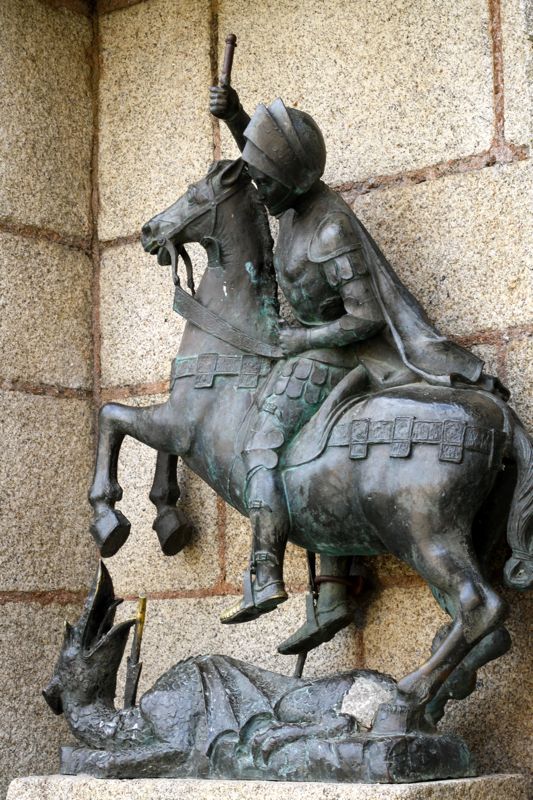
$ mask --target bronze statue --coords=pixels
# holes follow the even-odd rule
[[[114,705],[117,672],[134,618],[114,625],[115,610],[121,600],[114,597],[112,580],[102,563],[80,619],[74,626],[66,625],[63,644],[52,680],[42,693],[55,714],[64,714],[73,734],[83,746],[61,748],[61,773],[82,773],[104,778],[185,777],[350,782],[404,782],[412,779],[414,762],[418,767],[417,779],[463,776],[471,770],[468,750],[462,740],[452,735],[435,736],[430,727],[407,736],[367,736],[379,700],[394,697],[395,683],[390,677],[366,670],[356,670],[311,681],[274,673],[230,657],[217,655],[191,657],[173,666],[143,695],[137,705],[117,710]],[[431,747],[435,763],[424,764],[417,753]]]
[[[509,394],[497,378],[484,374],[482,360],[437,332],[366,230],[341,198],[321,181],[326,155],[321,132],[309,114],[287,107],[278,99],[247,117],[229,83],[230,59],[226,59],[223,85],[211,89],[211,111],[226,121],[242,151],[242,159],[217,162],[170,207],[142,226],[141,244],[163,265],[169,265],[176,288],[174,309],[187,320],[178,355],[172,364],[170,398],[163,404],[138,409],[111,402],[101,408],[96,467],[89,498],[95,512],[91,530],[103,557],[112,556],[126,540],[131,525],[115,506],[122,493],[117,478],[118,455],[124,436],[130,435],[158,451],[151,499],[158,509],[154,525],[164,553],[174,556],[187,544],[191,531],[180,509],[176,470],[178,456],[227,502],[251,519],[253,545],[242,598],[221,617],[224,623],[248,622],[286,600],[282,562],[288,539],[308,551],[312,583],[314,554],[321,554],[322,589],[309,598],[307,623],[278,648],[284,653],[304,653],[330,638],[351,619],[346,595],[353,558],[391,552],[411,566],[425,579],[452,621],[436,635],[428,661],[394,685],[391,697],[378,705],[369,736],[384,746],[382,754],[393,774],[390,741],[415,739],[410,780],[443,776],[438,765],[446,747],[448,775],[469,774],[461,741],[445,742],[433,729],[450,697],[464,697],[474,689],[476,669],[509,649],[505,603],[489,584],[485,568],[505,526],[511,551],[505,567],[506,584],[522,591],[533,584],[533,443],[507,402]],[[185,244],[200,241],[209,261],[196,292]],[[347,753],[356,780],[378,780],[376,771],[364,772],[360,746],[351,741]],[[279,319],[278,284],[299,324],[291,327]],[[264,205],[281,223],[275,255]],[[182,288],[177,270],[180,256],[184,261],[190,293]],[[188,774],[203,774],[197,762]]]
[[[90,497],[96,513],[93,532],[105,557],[116,551],[129,532],[129,524],[113,506],[120,496],[116,473],[118,450],[125,435],[131,435],[159,451],[152,497],[159,508],[155,525],[165,552],[176,552],[185,543],[174,503],[178,494],[175,473],[177,455],[241,513],[248,514],[249,465],[245,443],[261,434],[257,421],[267,399],[293,394],[307,414],[305,393],[318,390],[316,408],[335,385],[335,394],[284,448],[278,469],[291,520],[289,539],[308,550],[334,557],[392,552],[415,569],[433,586],[456,618],[450,633],[424,668],[399,683],[411,700],[427,702],[438,690],[450,669],[458,665],[472,647],[504,622],[505,606],[481,574],[472,546],[471,527],[507,459],[517,462],[519,477],[507,536],[514,552],[507,569],[508,583],[524,589],[532,580],[529,546],[528,506],[523,496],[531,480],[530,439],[502,397],[460,377],[440,376],[441,383],[417,380],[372,391],[371,384],[362,399],[359,390],[366,369],[360,365],[339,380],[338,372],[306,355],[295,360],[281,358],[276,340],[276,286],[271,265],[266,217],[242,161],[216,163],[209,173],[172,206],[143,227],[143,246],[164,261],[171,255],[174,274],[177,253],[187,241],[202,241],[210,261],[194,298],[177,285],[175,306],[189,318],[173,368],[170,399],[162,405],[137,408],[111,403],[102,406],[95,478]],[[456,351],[468,363],[468,353],[435,335],[436,351],[447,365]],[[369,238],[364,237],[365,252],[371,257]],[[278,566],[265,559],[265,571]]]

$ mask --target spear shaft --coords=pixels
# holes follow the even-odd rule
[[[226,88],[230,86],[231,80],[231,75],[234,53],[237,42],[237,36],[231,33],[226,36],[224,58],[219,80],[219,86],[222,88]]]
[[[143,663],[140,660],[140,654],[146,614],[146,607],[147,601],[145,596],[141,596],[138,601],[136,619],[132,644],[131,652],[127,660],[126,681],[124,695],[124,708],[131,708],[135,707],[138,686]]]

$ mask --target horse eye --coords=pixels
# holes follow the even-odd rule
[[[196,186],[192,185],[188,187],[187,192],[187,198],[189,202],[195,202],[197,199],[197,191]]]

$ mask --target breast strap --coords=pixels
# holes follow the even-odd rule
[[[279,346],[269,344],[249,335],[232,325],[217,314],[205,307],[181,287],[177,271],[178,252],[170,238],[160,242],[160,246],[168,251],[171,261],[172,274],[175,285],[175,293],[173,307],[178,314],[205,332],[245,353],[261,356],[273,359],[280,359],[285,356]],[[183,258],[184,249],[180,250]],[[188,274],[193,270],[187,269]]]

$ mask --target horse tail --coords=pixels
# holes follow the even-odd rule
[[[507,539],[512,551],[511,557],[507,561],[504,568],[504,582],[508,587],[523,591],[533,586],[533,442],[516,415],[513,415],[511,453],[517,465],[517,480],[510,508],[507,531]]]

